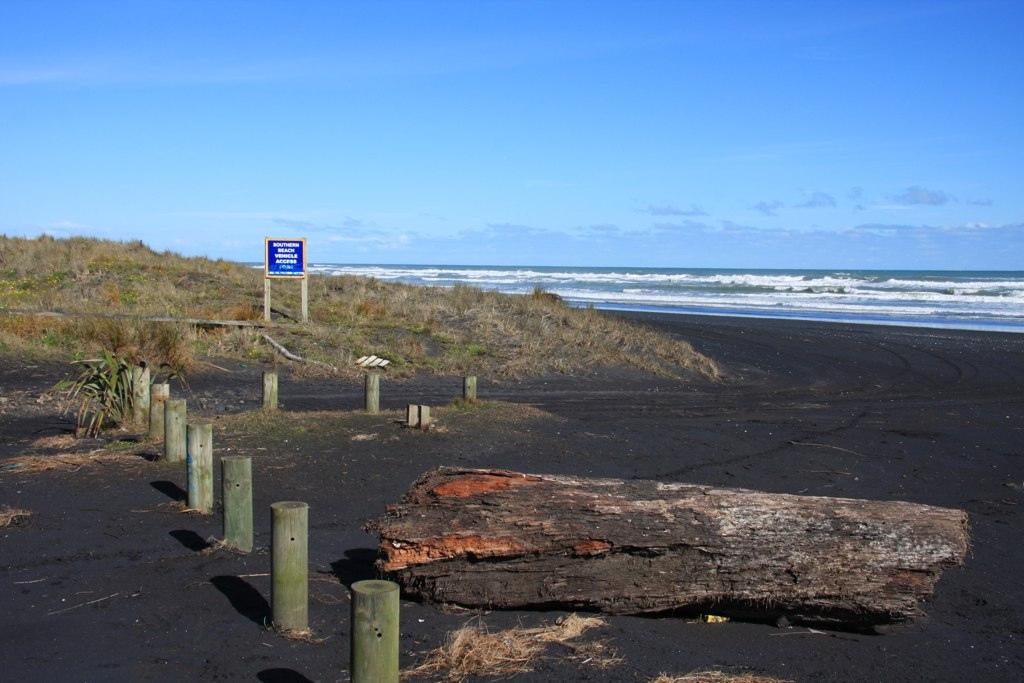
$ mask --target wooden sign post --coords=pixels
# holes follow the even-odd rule
[[[308,278],[307,273],[306,238],[274,238],[266,237],[265,242],[264,317],[266,321],[271,321],[271,279],[299,279],[301,287],[301,322],[308,323]]]

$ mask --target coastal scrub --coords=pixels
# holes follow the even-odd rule
[[[295,354],[315,362],[300,368],[307,375],[328,372],[321,362],[342,375],[356,375],[353,360],[369,353],[391,360],[391,375],[472,373],[506,377],[534,376],[548,373],[587,374],[603,367],[631,367],[664,376],[718,378],[718,366],[688,343],[636,322],[589,308],[572,308],[553,295],[512,296],[465,286],[446,288],[409,285],[364,277],[313,275],[309,283],[311,325],[296,325],[300,288],[277,284],[274,295],[274,338]],[[224,357],[256,362],[274,362],[276,351],[253,329],[89,317],[45,318],[10,313],[10,309],[98,315],[159,316],[208,320],[255,320],[261,317],[262,271],[231,262],[154,251],[140,242],[120,242],[82,238],[56,239],[46,236],[35,239],[0,237],[0,308],[9,309],[0,318],[0,352],[27,357],[58,357],[104,350],[182,371],[189,369],[197,356]]]

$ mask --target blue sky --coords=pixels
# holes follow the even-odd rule
[[[311,261],[624,266],[1024,269],[1024,2],[727,2],[204,3],[0,2],[0,231],[9,234],[82,234],[145,241],[161,249],[259,261],[263,235],[309,237]]]

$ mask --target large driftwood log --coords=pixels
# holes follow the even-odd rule
[[[379,568],[395,575],[407,593],[429,601],[481,607],[530,607],[557,605],[622,614],[713,609],[717,613],[774,618],[779,615],[806,622],[866,625],[903,621],[919,614],[918,601],[930,597],[943,567],[962,564],[968,547],[968,517],[963,511],[908,503],[790,495],[684,484],[523,474],[508,471],[441,468],[422,475],[399,505],[389,506],[386,516],[368,525],[381,535]]]

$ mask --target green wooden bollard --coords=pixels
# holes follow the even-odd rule
[[[221,459],[222,469],[222,495],[224,510],[223,519],[224,544],[242,552],[251,552],[253,545],[252,468],[250,456],[226,456]]]
[[[144,425],[149,416],[150,390],[150,371],[148,367],[140,365],[132,368],[132,419],[135,425],[139,426]]]
[[[477,400],[477,378],[474,376],[467,376],[463,378],[463,400],[472,402]]]
[[[186,401],[182,399],[169,399],[164,402],[164,459],[168,462],[185,462],[187,453],[186,446]]]
[[[262,377],[262,408],[265,410],[276,410],[278,407],[278,376],[276,372],[268,371],[264,371]]]
[[[166,383],[150,385],[149,420],[149,439],[152,441],[158,441],[163,439],[164,435],[164,420],[165,402],[169,399],[170,393],[170,385]]]
[[[213,431],[212,424],[188,424],[187,429],[187,483],[188,507],[208,515],[213,509],[213,475],[212,471],[213,461],[212,455],[213,449]]]
[[[380,413],[380,374],[375,372],[370,372],[366,374],[364,382],[365,396],[365,411],[372,414]]]
[[[419,426],[419,405],[415,404],[408,404],[406,412],[406,426],[412,428]]]
[[[352,683],[399,683],[399,587],[395,582],[379,580],[364,580],[352,583],[351,618],[350,674]]]
[[[300,632],[308,630],[308,504],[301,502],[286,501],[272,503],[272,613],[275,626],[284,631]]]

